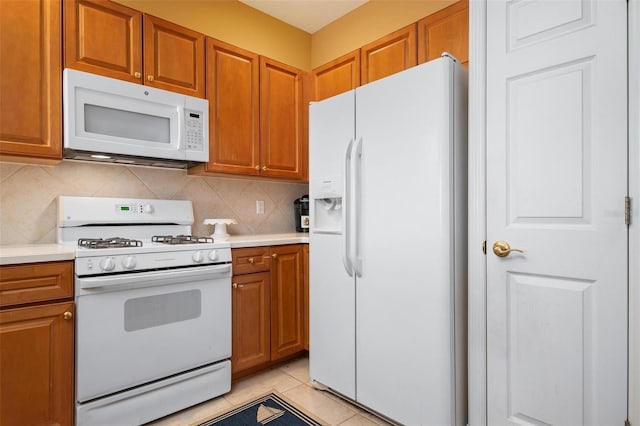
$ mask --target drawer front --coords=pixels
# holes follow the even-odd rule
[[[271,266],[270,247],[251,247],[249,248],[232,249],[233,274],[237,275],[258,272],[269,271]]]
[[[0,307],[8,306],[73,297],[73,262],[69,261],[59,262],[35,263],[20,265],[0,267]]]

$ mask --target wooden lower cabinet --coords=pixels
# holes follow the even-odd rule
[[[0,425],[73,425],[73,418],[74,323],[73,319],[74,307],[73,301],[10,309],[0,311]]]
[[[268,272],[233,276],[232,307],[232,374],[268,362],[270,358],[271,343],[270,330],[270,278]]]
[[[276,360],[304,350],[304,302],[303,279],[303,259],[302,244],[271,247],[272,262],[271,273],[272,288],[271,293],[271,333],[272,337],[271,348],[271,359]]]
[[[74,414],[74,318],[73,285],[73,261],[63,261],[0,266],[0,425],[54,425],[69,426],[73,424]]]
[[[233,250],[232,332],[232,375],[236,378],[267,367],[278,361],[291,357],[305,350],[306,328],[308,312],[305,307],[304,244],[292,244],[279,246],[242,248]]]

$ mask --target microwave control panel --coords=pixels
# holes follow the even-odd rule
[[[203,122],[203,112],[188,110],[185,109],[186,135],[186,148],[190,151],[204,151]]]

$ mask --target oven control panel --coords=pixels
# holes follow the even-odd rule
[[[138,203],[136,204],[116,204],[115,209],[117,214],[152,214],[155,210],[154,204],[148,204]]]
[[[102,249],[98,251],[114,250],[113,254],[82,256],[76,257],[75,268],[77,276],[97,275],[170,268],[222,264],[227,264],[231,262],[231,252],[229,248],[218,248],[194,249],[178,251],[167,251],[127,254],[126,251],[136,251],[140,248],[121,248],[117,249]]]

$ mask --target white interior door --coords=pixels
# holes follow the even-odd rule
[[[624,425],[627,408],[627,230],[624,218],[624,198],[627,193],[627,91],[626,4],[625,0],[510,1],[487,2],[487,415],[488,425]],[[493,253],[492,244],[501,240],[522,251],[501,258]]]

